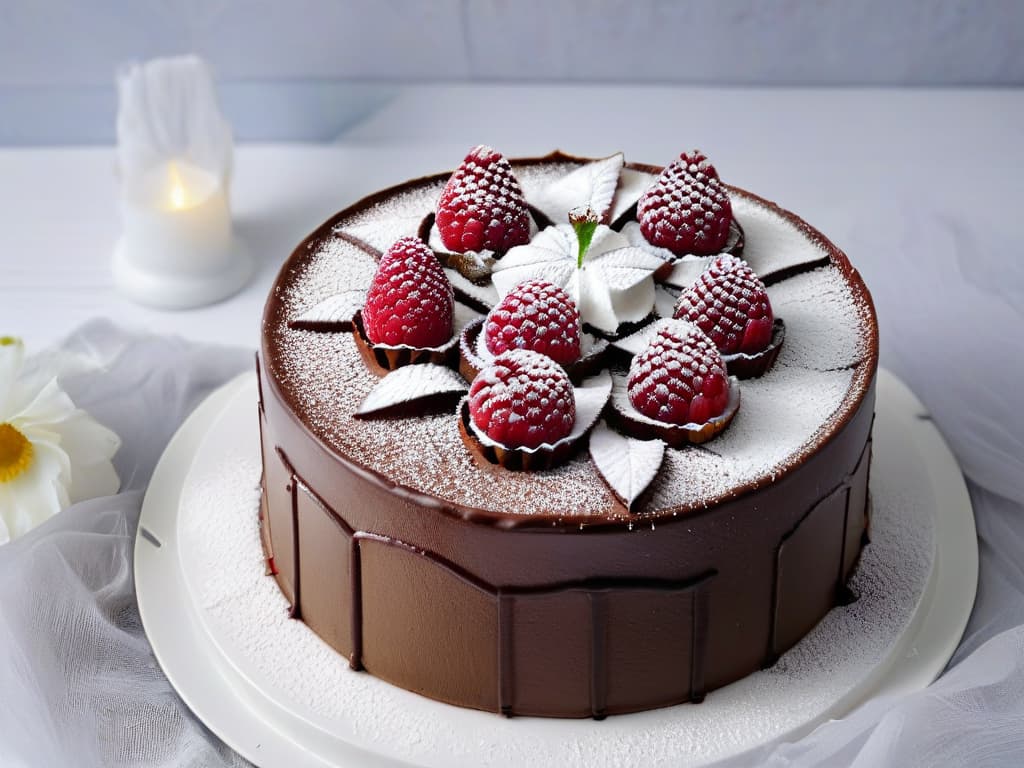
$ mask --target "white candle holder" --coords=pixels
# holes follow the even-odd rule
[[[124,231],[114,253],[113,272],[117,288],[139,303],[162,308],[181,309],[211,304],[234,294],[247,283],[252,273],[252,261],[244,244],[233,233],[228,194],[232,153],[231,130],[219,111],[209,70],[199,58],[191,56],[172,59],[160,59],[130,67],[119,77],[118,160],[121,183],[121,206]]]

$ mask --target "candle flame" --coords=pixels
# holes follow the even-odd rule
[[[169,176],[171,185],[170,194],[170,200],[172,208],[178,210],[184,209],[187,204],[187,197],[185,187],[176,163],[172,162],[169,165]]]

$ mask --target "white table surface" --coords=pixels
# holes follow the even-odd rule
[[[182,312],[155,311],[132,304],[113,291],[109,262],[119,231],[117,184],[112,147],[0,149],[0,332],[21,335],[32,348],[53,342],[86,318],[105,314],[123,325],[219,342],[256,346],[262,304],[278,268],[299,240],[329,215],[382,186],[455,166],[472,144],[489,142],[509,156],[541,154],[558,147],[580,154],[604,155],[622,149],[629,159],[662,164],[693,145],[707,150],[724,179],[782,203],[821,229],[848,253],[874,293],[882,328],[882,361],[908,380],[928,404],[921,345],[935,353],[936,327],[960,320],[980,329],[1014,328],[1021,324],[1017,301],[1024,292],[1024,270],[1018,230],[1024,188],[1024,90],[775,89],[594,86],[437,86],[402,88],[391,101],[329,145],[244,145],[237,148],[233,194],[235,226],[259,260],[259,272],[244,292],[217,306]],[[910,276],[918,270],[949,277],[916,288]]]
[[[978,518],[982,567],[977,606],[958,659],[1004,629],[993,651],[977,651],[938,684],[941,691],[911,702],[864,742],[878,712],[836,723],[809,747],[823,764],[835,764],[835,744],[864,743],[868,762],[887,749],[894,765],[931,765],[945,762],[995,764],[992,744],[1006,765],[1018,764],[1021,616],[1024,485],[1024,271],[1019,223],[1024,192],[1024,91],[780,90],[594,87],[440,86],[401,90],[393,100],[329,146],[241,146],[237,153],[233,195],[236,226],[259,259],[260,271],[245,291],[221,305],[188,312],[158,312],[133,305],[113,292],[109,262],[119,230],[113,148],[0,150],[0,333],[19,333],[34,349],[55,341],[89,317],[105,314],[128,328],[177,333],[195,339],[256,346],[261,308],[276,270],[300,239],[332,213],[379,187],[456,165],[470,145],[486,141],[511,156],[543,153],[557,147],[595,156],[623,149],[630,159],[663,164],[695,144],[707,150],[726,180],[774,199],[805,217],[846,250],[872,290],[880,317],[883,362],[905,380],[928,407],[968,476]],[[1005,681],[1008,692],[988,691],[992,680]]]

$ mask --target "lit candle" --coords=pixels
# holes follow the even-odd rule
[[[217,112],[208,71],[200,61],[191,58],[158,60],[126,72],[121,81],[122,102],[119,117],[119,162],[121,173],[123,234],[115,252],[113,265],[115,282],[120,290],[139,302],[165,308],[186,308],[212,303],[233,294],[245,284],[251,274],[251,262],[241,242],[233,235],[227,188],[231,149],[230,131]],[[166,151],[169,144],[181,147],[204,146],[205,168],[183,152]],[[179,88],[191,98],[167,97]],[[166,139],[176,131],[183,132],[171,143]],[[159,110],[153,108],[162,98],[165,102]],[[205,127],[207,134],[193,133]]]

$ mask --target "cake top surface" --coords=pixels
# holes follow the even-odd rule
[[[636,503],[628,506],[612,492],[586,449],[579,452],[564,465],[542,471],[516,472],[482,465],[466,447],[454,410],[405,418],[365,419],[355,414],[382,379],[365,365],[352,333],[292,327],[295,320],[311,313],[360,307],[376,271],[378,258],[400,237],[417,236],[426,217],[434,211],[450,174],[415,180],[365,199],[338,214],[304,241],[280,271],[267,305],[263,330],[264,369],[281,398],[310,433],[336,455],[391,483],[431,498],[461,517],[497,521],[510,527],[524,524],[580,525],[619,521],[634,526],[691,514],[776,480],[817,450],[854,415],[869,386],[877,365],[877,326],[868,292],[844,255],[814,230],[788,212],[737,188],[729,188],[733,216],[744,232],[743,257],[766,285],[775,316],[785,320],[785,342],[765,375],[740,382],[742,404],[728,428],[707,444],[665,449],[660,469]],[[590,161],[562,156],[511,162],[527,201],[550,208],[559,191],[577,186],[581,177],[593,177],[613,220],[629,212],[618,209],[658,179],[658,168],[619,163],[617,194],[607,194],[608,160]],[[445,269],[456,288],[455,328],[482,316],[483,305],[494,305],[496,297],[491,286],[478,286]],[[634,242],[637,222],[630,222],[611,235]],[[617,377],[611,393],[612,404],[627,397],[624,381]],[[429,372],[417,377],[441,392],[453,376],[431,383]],[[685,280],[696,279],[699,269],[686,279],[687,260],[675,268]],[[658,295],[659,306],[674,295]]]

